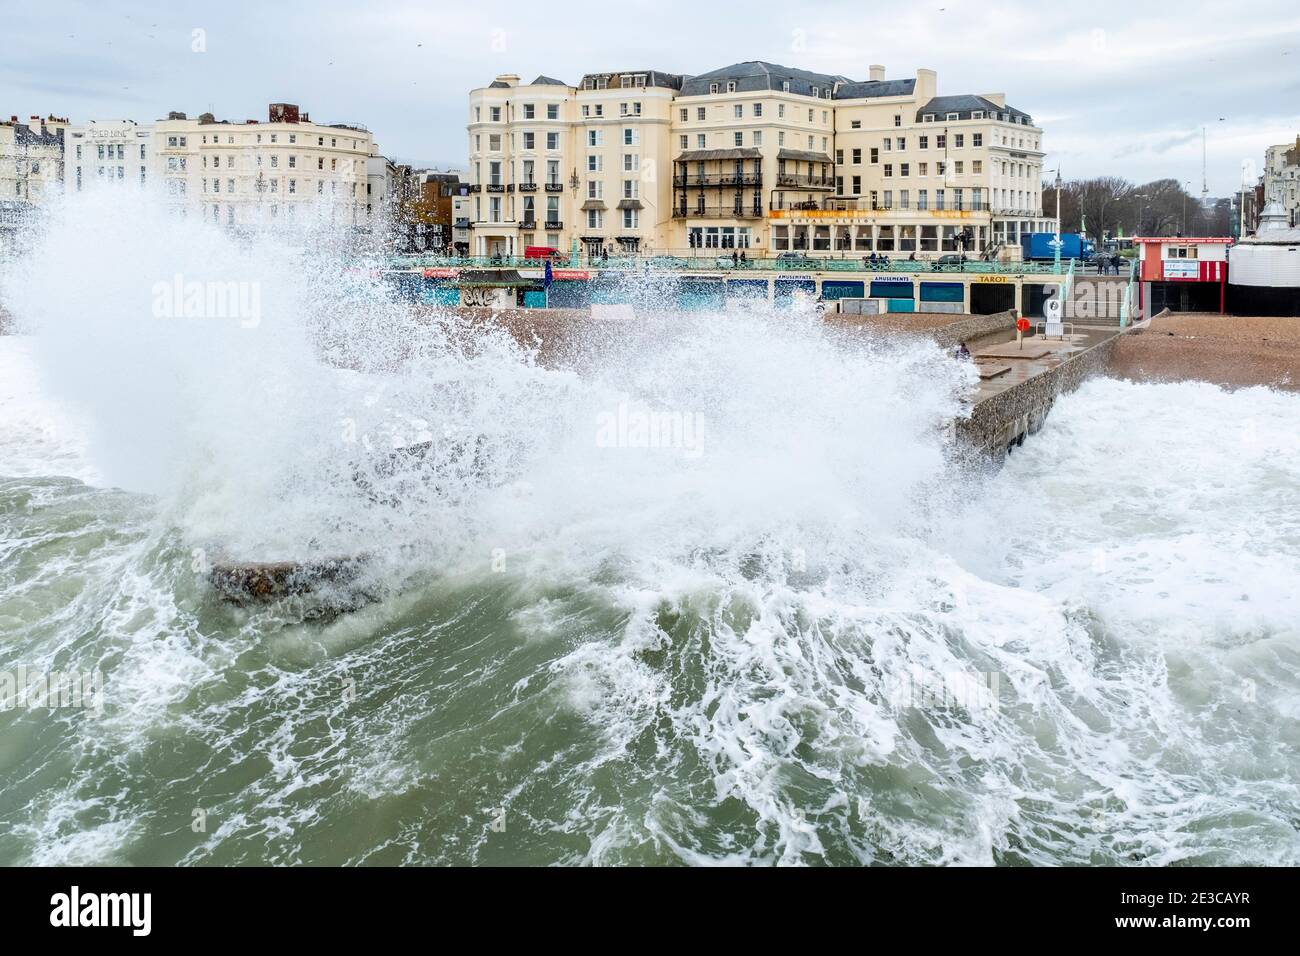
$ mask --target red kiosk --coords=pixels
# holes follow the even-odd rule
[[[1145,315],[1153,315],[1167,308],[1175,312],[1225,312],[1228,265],[1228,250],[1235,241],[1229,237],[1135,237],[1133,241],[1140,251],[1139,302]]]

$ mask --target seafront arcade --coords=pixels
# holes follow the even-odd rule
[[[415,259],[392,261],[386,275],[408,300],[447,306],[495,304],[531,308],[589,309],[594,305],[634,305],[648,301],[665,302],[672,308],[724,310],[762,301],[786,309],[800,302],[830,304],[842,299],[879,299],[881,312],[948,312],[987,315],[1014,309],[1026,317],[1042,317],[1044,300],[1070,285],[1069,270],[1057,272],[1052,264],[971,261],[949,265],[931,261],[894,260],[869,262],[858,258],[787,258],[743,259],[720,256],[574,259],[561,266],[552,265],[549,286],[546,281],[546,264],[538,260],[514,258]],[[494,284],[502,291],[488,295]]]

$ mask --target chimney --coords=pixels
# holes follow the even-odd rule
[[[516,87],[519,85],[520,77],[514,74],[505,74],[496,76],[496,82],[501,83],[508,87]]]
[[[872,81],[881,81],[885,79],[885,68],[883,65],[873,64],[869,66],[869,79]]]
[[[930,69],[918,69],[916,73],[915,98],[919,105],[926,103],[937,95],[937,75],[935,71]]]
[[[985,93],[979,95],[983,98],[988,100],[996,105],[1000,109],[1005,108],[1006,102],[1006,97],[1005,93]]]

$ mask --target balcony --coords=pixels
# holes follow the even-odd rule
[[[545,184],[544,189],[546,193],[558,193],[563,192],[564,186],[562,182],[558,181],[550,181]]]
[[[745,186],[762,187],[762,174],[755,173],[733,174],[678,175],[673,178],[673,185],[678,188],[701,187],[741,187]]]
[[[529,180],[528,182],[520,183],[518,188],[520,192],[536,192],[537,188],[537,183]]]
[[[467,218],[457,218],[454,223],[454,227],[458,229],[465,229],[470,228],[470,220]]]
[[[476,183],[468,184],[468,189],[469,193],[480,193],[482,188],[481,185]]]
[[[890,203],[860,199],[827,198],[823,200],[783,204],[773,204],[770,208],[774,211],[784,211],[797,212],[807,210],[821,210],[833,212],[914,213],[931,213],[938,216],[989,211],[989,203],[983,202],[963,201],[959,203],[947,201],[940,203],[926,201],[914,203],[899,201]]]
[[[557,231],[563,229],[563,222],[560,220],[547,220],[545,223],[545,229],[549,231]]]
[[[762,204],[701,205],[697,204],[693,206],[677,205],[673,211],[673,218],[708,218],[731,219],[745,219],[762,218],[764,214]]]
[[[505,186],[501,183],[488,183],[485,190],[489,193],[501,193],[505,191]]]
[[[811,175],[778,174],[776,178],[778,187],[787,188],[816,189],[835,189],[835,177]]]
[[[536,220],[529,218],[522,220],[519,224],[519,228],[525,230],[536,230]]]

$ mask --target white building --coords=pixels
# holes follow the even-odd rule
[[[149,171],[153,164],[153,127],[133,120],[94,120],[71,125],[65,130],[64,183],[68,192],[81,191],[95,181],[129,181],[144,185],[149,182]]]
[[[359,126],[344,124],[316,124],[294,104],[270,104],[267,121],[223,122],[206,113],[193,120],[176,111],[154,125],[154,168],[169,196],[184,208],[202,207],[202,214],[216,222],[237,225],[251,225],[316,216],[341,224],[360,224],[366,221],[368,161],[375,149],[370,132]]]
[[[32,116],[27,123],[19,122],[16,116],[0,123],[0,202],[38,205],[59,192],[63,178],[64,134],[69,122],[64,118]]]
[[[366,160],[366,189],[365,208],[367,221],[374,220],[388,211],[394,196],[397,169],[391,159],[378,154],[376,149]]]
[[[1295,143],[1272,146],[1267,149],[1264,176],[1264,203],[1277,202],[1286,215],[1290,226],[1300,226],[1300,136],[1297,136]]]

